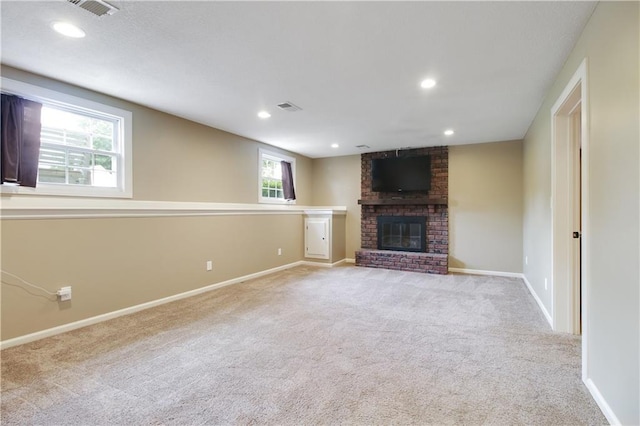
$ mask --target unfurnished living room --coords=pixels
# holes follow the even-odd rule
[[[268,2],[90,0],[0,1],[1,142],[0,185],[1,352],[0,422],[4,425],[449,424],[640,425],[640,2],[469,2]]]

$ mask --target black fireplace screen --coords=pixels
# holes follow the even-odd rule
[[[420,216],[378,216],[377,220],[378,222],[378,249],[383,250],[421,252],[426,252],[426,217]]]

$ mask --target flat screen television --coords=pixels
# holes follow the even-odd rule
[[[430,189],[431,172],[430,163],[430,156],[425,156],[403,157],[396,157],[377,159],[372,159],[372,191],[379,192],[394,192],[427,191]]]

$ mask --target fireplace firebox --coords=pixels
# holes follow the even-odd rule
[[[386,250],[416,252],[426,252],[426,217],[422,216],[378,216],[377,221],[378,232],[377,233],[379,250]]]

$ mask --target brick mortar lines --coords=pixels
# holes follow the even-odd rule
[[[361,220],[361,243],[363,249],[377,249],[377,216],[381,215],[390,216],[427,216],[426,235],[427,253],[448,254],[448,205],[363,205]],[[402,151],[401,155],[408,156],[431,155],[431,187],[427,193],[421,192],[401,194],[402,199],[434,198],[448,200],[448,147],[444,147],[433,147]],[[373,159],[395,157],[396,151],[379,152],[362,154],[361,159],[361,200],[393,199],[398,197],[398,193],[383,193],[371,191],[371,165]],[[440,264],[442,260],[438,260],[437,268],[425,264],[408,267],[402,263],[396,264],[388,260],[384,261],[387,265],[381,265],[377,257],[367,251],[367,256],[356,253],[356,264],[363,266],[386,267],[390,269],[416,270],[435,273],[447,273],[447,258],[444,265]],[[405,253],[389,251],[389,253]]]

